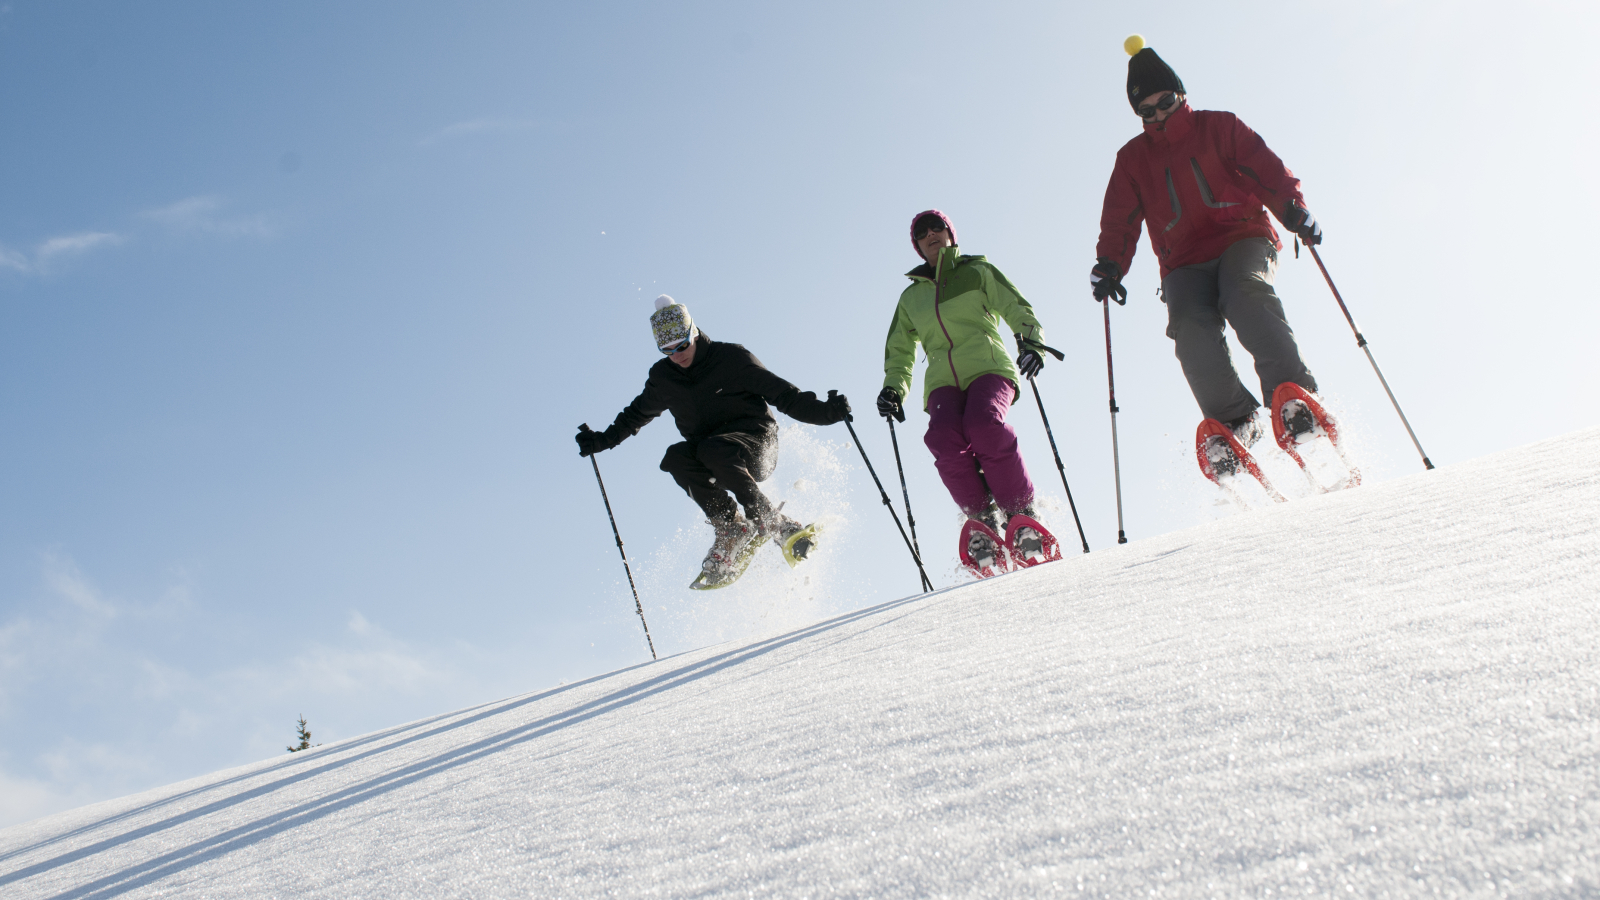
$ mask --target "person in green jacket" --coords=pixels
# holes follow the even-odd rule
[[[903,401],[910,389],[918,342],[926,353],[923,405],[930,418],[925,440],[944,484],[964,514],[987,528],[963,528],[965,557],[996,557],[992,537],[1017,532],[1015,550],[1037,562],[1043,540],[1055,541],[1035,530],[1034,486],[1020,453],[1016,433],[1005,418],[1018,396],[1021,377],[1034,377],[1042,368],[1043,332],[1031,306],[999,270],[982,256],[958,255],[954,225],[936,208],[914,216],[910,236],[923,264],[906,273],[912,282],[900,296],[885,344],[885,381],[877,403],[878,413],[904,421]],[[1013,334],[1019,351],[1015,364],[999,329],[1002,319]],[[1026,516],[1027,524],[1013,529],[1020,516]]]

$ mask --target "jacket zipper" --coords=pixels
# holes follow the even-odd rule
[[[953,356],[954,342],[942,320],[942,316],[939,311],[940,299],[940,288],[939,277],[941,265],[936,263],[934,272],[935,298],[935,315],[946,338],[949,345],[947,352],[947,360],[956,387],[960,391],[960,380],[953,363]],[[942,249],[938,260],[942,265]]]

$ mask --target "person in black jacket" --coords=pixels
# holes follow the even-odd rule
[[[779,512],[757,486],[776,469],[778,450],[778,426],[767,405],[807,424],[828,425],[844,420],[851,409],[842,394],[823,401],[767,370],[757,357],[741,345],[712,340],[695,325],[685,306],[662,294],[650,319],[659,350],[668,357],[652,365],[643,391],[602,431],[580,431],[575,437],[583,457],[615,447],[665,411],[670,411],[684,440],[669,447],[660,465],[699,506],[716,530],[716,538],[702,565],[706,572],[720,575],[728,571],[739,554],[759,533],[773,537],[780,543],[803,526]]]

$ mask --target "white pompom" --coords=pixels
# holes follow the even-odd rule
[[[676,302],[670,295],[662,294],[655,299],[655,310],[660,310],[668,306],[674,305]]]

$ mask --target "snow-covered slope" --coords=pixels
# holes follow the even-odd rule
[[[0,832],[0,896],[21,897],[535,897],[752,895],[790,897],[1440,895],[1595,896],[1600,886],[1600,428],[1481,460],[1243,516],[982,583],[881,605],[743,646],[723,645],[48,818]]]

